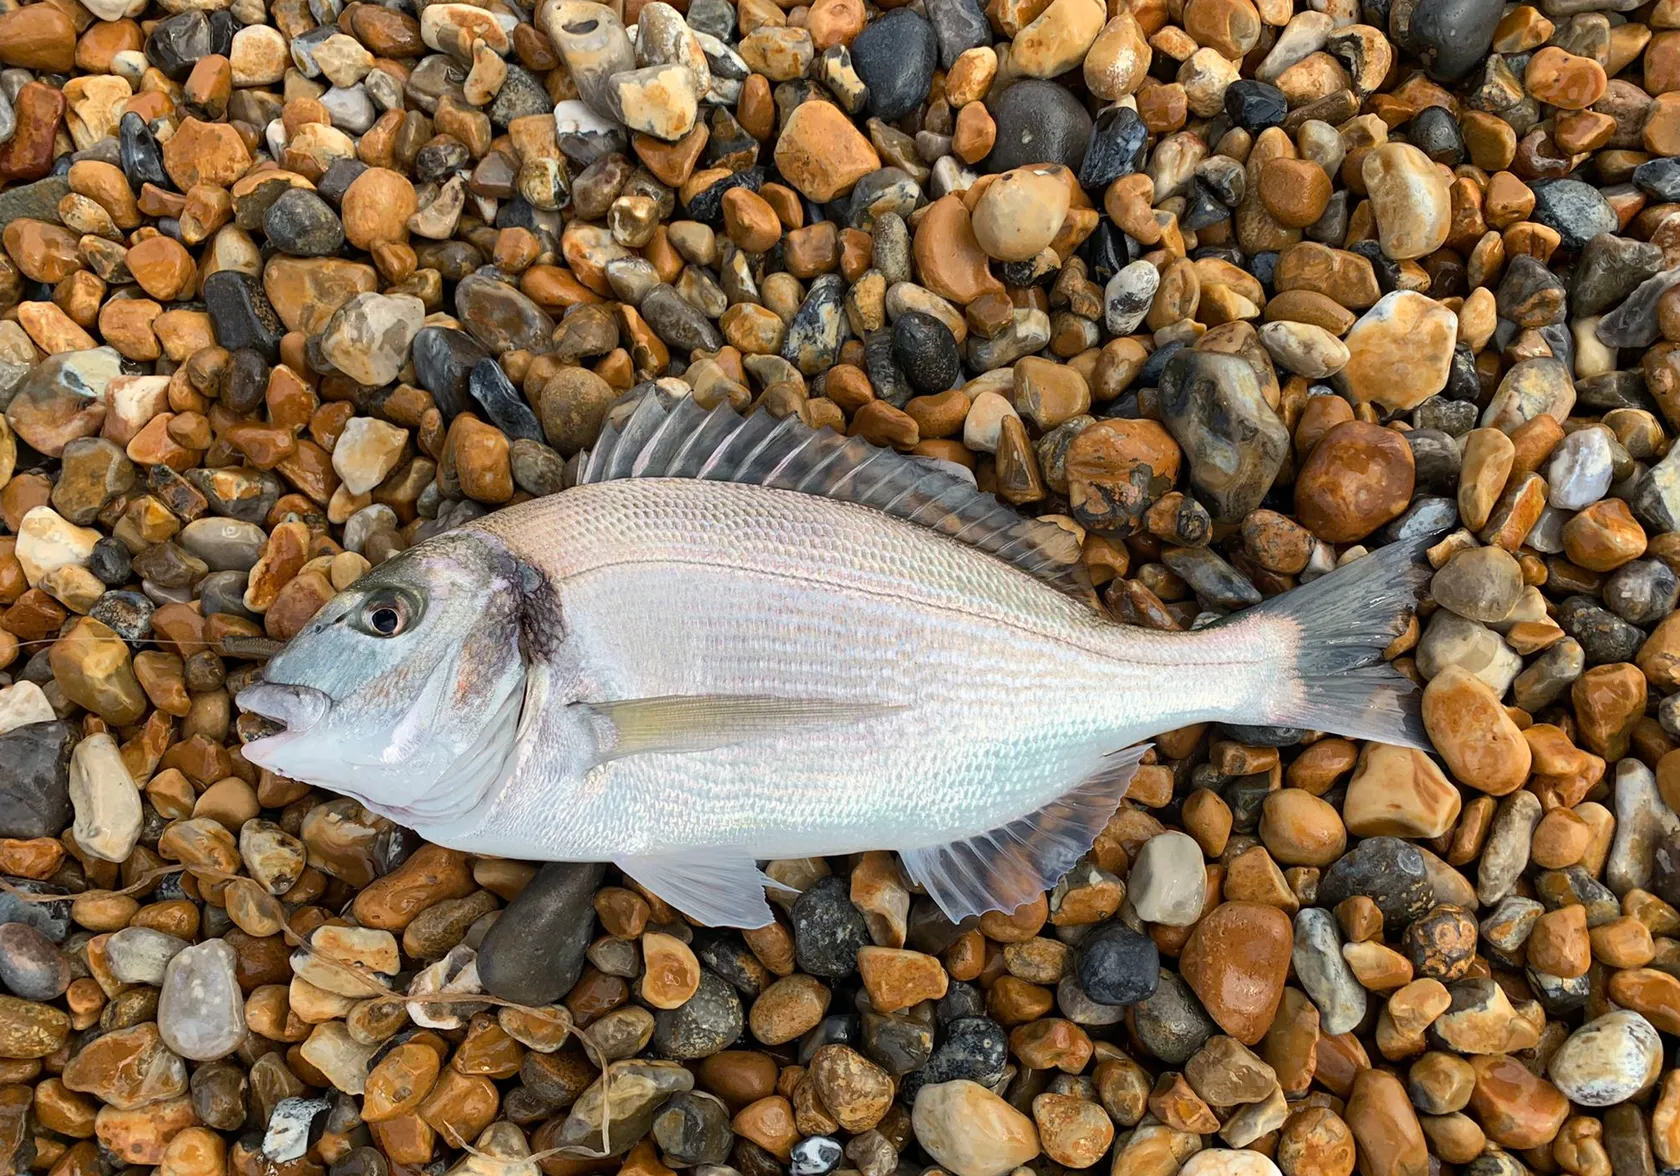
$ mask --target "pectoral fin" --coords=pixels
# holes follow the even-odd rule
[[[886,705],[825,700],[746,696],[675,695],[582,704],[603,722],[598,755],[600,762],[636,754],[698,752],[821,725],[847,724],[884,715],[898,708]]]
[[[724,849],[620,859],[615,864],[648,890],[702,925],[753,928],[767,926],[773,919],[763,888],[778,885],[759,870],[753,859],[735,851]]]
[[[906,869],[953,922],[994,910],[1013,911],[1049,889],[1088,852],[1117,807],[1149,746],[1145,744],[1110,754],[1074,788],[1056,800],[1005,825],[960,841],[899,852]]]

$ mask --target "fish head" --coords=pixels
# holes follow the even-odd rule
[[[266,664],[259,681],[238,693],[237,704],[281,728],[244,746],[246,759],[266,769],[353,797],[370,809],[416,829],[452,820],[470,812],[499,780],[512,759],[525,679],[522,626],[525,569],[497,538],[465,529],[435,537],[377,566],[331,600]]]

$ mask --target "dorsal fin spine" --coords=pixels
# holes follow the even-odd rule
[[[783,475],[790,463],[800,456],[813,442],[817,435],[813,433],[800,441],[801,442],[793,450],[789,451],[768,475],[766,480],[772,482]]]
[[[795,414],[777,419],[762,409],[744,418],[725,403],[704,409],[690,396],[676,397],[660,385],[645,385],[609,410],[595,448],[579,457],[579,484],[640,477],[728,481],[826,497],[878,510],[992,554],[1056,588],[1089,602],[1094,596],[1076,539],[1060,528],[1025,517],[995,497],[980,492],[961,469],[874,446],[860,437],[810,428]]]
[[[769,451],[775,442],[785,434],[790,434],[794,431],[789,426],[798,422],[796,417],[789,416],[779,421],[766,435],[745,457],[740,464],[743,470],[751,470],[753,463],[757,462],[763,454]],[[768,481],[770,476],[766,473],[762,480]]]

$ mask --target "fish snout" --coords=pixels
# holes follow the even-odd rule
[[[320,722],[331,709],[331,699],[326,693],[312,687],[282,683],[259,682],[240,691],[235,700],[240,709],[281,725],[287,734],[301,734]]]

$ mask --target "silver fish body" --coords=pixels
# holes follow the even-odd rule
[[[635,480],[584,487],[491,516],[474,526],[541,570],[555,587],[566,636],[557,656],[577,697],[562,702],[684,695],[832,700],[880,710],[850,722],[797,722],[754,739],[703,751],[615,758],[590,770],[577,804],[554,805],[555,794],[575,795],[578,743],[593,746],[584,712],[549,722],[521,753],[519,769],[482,816],[447,833],[462,846],[512,856],[590,859],[684,848],[732,847],[756,858],[934,845],[990,829],[1041,806],[1137,738],[1199,719],[1265,720],[1273,657],[1258,634],[1170,635],[1105,623],[1093,610],[990,557],[938,534],[849,504],[758,487],[676,480]]]
[[[1375,659],[1396,632],[1417,580],[1414,548],[1396,545],[1202,632],[1168,633],[1114,624],[1077,596],[1067,536],[1047,523],[1026,522],[952,476],[834,435],[683,403],[669,412],[643,400],[620,436],[613,427],[576,488],[489,515],[392,558],[327,605],[238,701],[288,728],[245,748],[253,762],[344,792],[439,843],[473,852],[539,860],[608,860],[700,922],[753,926],[769,921],[758,860],[891,848],[951,918],[1018,905],[1050,885],[1090,849],[1146,750],[1137,740],[1196,721],[1296,725],[1400,743],[1418,742],[1413,687]]]

